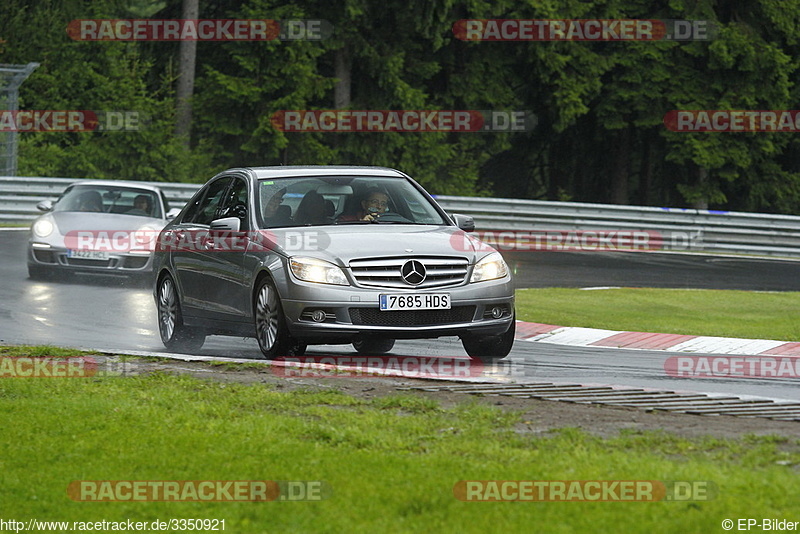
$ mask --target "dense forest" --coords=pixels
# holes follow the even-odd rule
[[[0,8],[0,64],[41,63],[20,89],[20,110],[135,110],[146,118],[138,132],[20,132],[19,137],[19,175],[201,182],[227,167],[293,164],[360,164],[389,166],[405,171],[434,193],[788,213],[800,213],[800,134],[783,132],[675,132],[664,126],[664,115],[673,110],[790,110],[799,108],[800,0],[297,0],[201,0],[196,17],[185,17],[188,0],[4,0]],[[80,41],[68,35],[69,22],[82,19],[183,19],[325,20],[332,32],[323,39],[197,42],[189,70],[181,41]],[[277,129],[270,119],[281,110],[525,110],[536,115],[536,127],[518,132],[294,132]],[[709,40],[583,41],[470,41],[459,37],[453,25],[463,19],[612,19],[712,21],[714,36]],[[178,98],[187,81],[190,100]]]

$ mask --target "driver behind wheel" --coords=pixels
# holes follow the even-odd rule
[[[340,216],[338,220],[343,222],[350,221],[372,221],[377,219],[383,214],[389,211],[389,196],[378,188],[374,188],[369,190],[364,198],[361,202],[361,210],[354,214]]]
[[[98,191],[94,190],[90,190],[82,193],[78,199],[78,206],[77,211],[92,212],[103,212],[103,202],[102,197]]]

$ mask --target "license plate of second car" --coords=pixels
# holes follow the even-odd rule
[[[450,309],[450,295],[445,293],[435,294],[426,294],[413,295],[405,294],[381,294],[379,297],[379,310],[384,311],[409,310]]]
[[[81,250],[74,250],[70,249],[68,252],[68,257],[73,258],[77,258],[97,260],[108,260],[108,253],[105,251]]]

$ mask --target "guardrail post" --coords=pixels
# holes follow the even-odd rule
[[[0,64],[0,110],[11,114],[15,120],[18,109],[18,90],[21,85],[40,64],[31,62],[25,65]],[[11,176],[17,176],[17,132],[15,128],[10,130],[0,131],[0,157],[2,161],[0,165],[0,175]]]

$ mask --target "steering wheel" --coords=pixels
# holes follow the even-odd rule
[[[382,221],[391,222],[408,223],[412,223],[411,220],[395,212],[386,212],[382,214],[377,218],[378,222]]]

